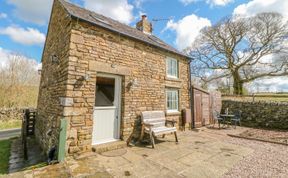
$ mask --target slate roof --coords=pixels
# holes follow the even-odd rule
[[[136,29],[112,19],[88,10],[77,6],[67,2],[63,0],[58,0],[71,16],[73,18],[77,18],[80,20],[82,20],[92,24],[95,25],[99,26],[111,31],[122,34],[123,35],[149,44],[171,52],[185,57],[190,59],[190,57],[179,51],[166,43],[160,39],[153,35],[146,34]]]

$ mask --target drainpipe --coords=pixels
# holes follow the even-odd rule
[[[59,162],[63,162],[65,158],[65,149],[66,141],[67,125],[67,120],[64,118],[63,117],[60,121],[60,128],[59,139],[58,152],[57,159]]]
[[[194,96],[192,84],[191,75],[191,64],[193,60],[193,58],[190,58],[189,63],[189,82],[190,98],[190,102],[191,118],[191,129],[195,128],[194,117]]]

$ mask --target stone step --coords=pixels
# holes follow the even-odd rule
[[[113,142],[105,143],[97,145],[92,146],[92,151],[97,152],[95,153],[100,153],[104,152],[118,149],[127,147],[127,143],[124,141],[115,141]]]

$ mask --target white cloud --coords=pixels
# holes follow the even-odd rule
[[[17,17],[25,21],[34,23],[40,25],[46,25],[49,19],[50,14],[53,1],[54,0],[7,0],[8,3],[15,6],[14,12]],[[112,0],[82,0],[85,8],[96,12],[112,18],[119,21],[123,23],[129,24],[133,19],[133,5],[129,4],[127,0],[116,0],[118,1]],[[134,4],[140,7],[144,0],[137,0]]]
[[[48,21],[50,14],[52,6],[53,0],[7,0],[9,4],[11,4],[15,6],[14,12],[17,17],[25,21],[35,23],[41,25],[46,25]]]
[[[5,67],[8,61],[8,57],[10,53],[11,52],[0,47],[0,68],[4,67],[4,65]]]
[[[191,45],[198,35],[200,31],[203,27],[211,26],[211,23],[209,19],[196,16],[195,14],[191,14],[191,15],[186,16],[182,19],[177,22],[175,22],[172,20],[169,21],[166,26],[164,30],[169,29],[176,32],[176,38],[175,43],[178,49],[182,50],[186,48]]]
[[[179,1],[185,5],[187,5],[198,1],[200,0],[181,0]]]
[[[12,56],[18,55],[16,56],[21,56],[22,59],[31,61],[35,62],[36,66],[35,64],[36,67],[34,68],[37,69],[35,68],[41,65],[37,63],[35,59],[29,58],[23,55],[15,53],[15,52],[8,50],[4,49],[0,47],[0,69],[3,68],[7,67],[7,66],[9,62],[9,60],[10,60],[14,57]]]
[[[0,19],[4,19],[8,17],[6,13],[0,13]]]
[[[277,12],[282,14],[283,16],[288,17],[288,1],[286,0],[253,0],[245,4],[242,4],[235,8],[233,14],[236,15],[248,16],[252,16],[258,13],[265,12]]]
[[[142,4],[145,3],[143,2],[147,0],[134,0],[133,5],[134,3],[135,7],[141,9],[142,8]]]
[[[38,63],[36,67],[37,72],[38,70],[42,70],[42,63]]]
[[[206,0],[206,3],[211,5],[212,6],[224,6],[234,1],[232,0]]]
[[[251,92],[288,92],[288,78],[287,76],[283,76],[281,77],[265,78],[256,80],[250,83],[246,86]]]
[[[232,0],[205,0],[206,3],[213,7],[214,6],[224,6],[234,1]],[[185,5],[186,5],[197,2],[202,1],[204,0],[180,0],[180,2],[181,2]]]
[[[88,9],[104,15],[110,17],[123,23],[127,24],[131,23],[134,18],[133,15],[133,5],[129,4],[127,0],[116,0],[118,1],[112,0],[83,0],[84,2],[84,7]]]
[[[8,26],[8,27],[0,29],[0,34],[7,35],[14,41],[25,45],[42,45],[45,41],[45,35],[38,30],[33,28],[29,28],[25,29],[21,27],[13,26]]]

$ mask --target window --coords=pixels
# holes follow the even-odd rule
[[[114,106],[114,100],[115,84],[115,80],[114,78],[98,77],[97,76],[96,83],[96,93],[95,106]]]
[[[178,94],[179,94],[178,90],[174,89],[167,89],[166,92],[166,107],[168,112],[178,112],[178,102],[179,104],[178,98]]]
[[[171,58],[167,58],[166,60],[166,64],[167,76],[171,78],[178,78],[178,63],[176,59]]]

